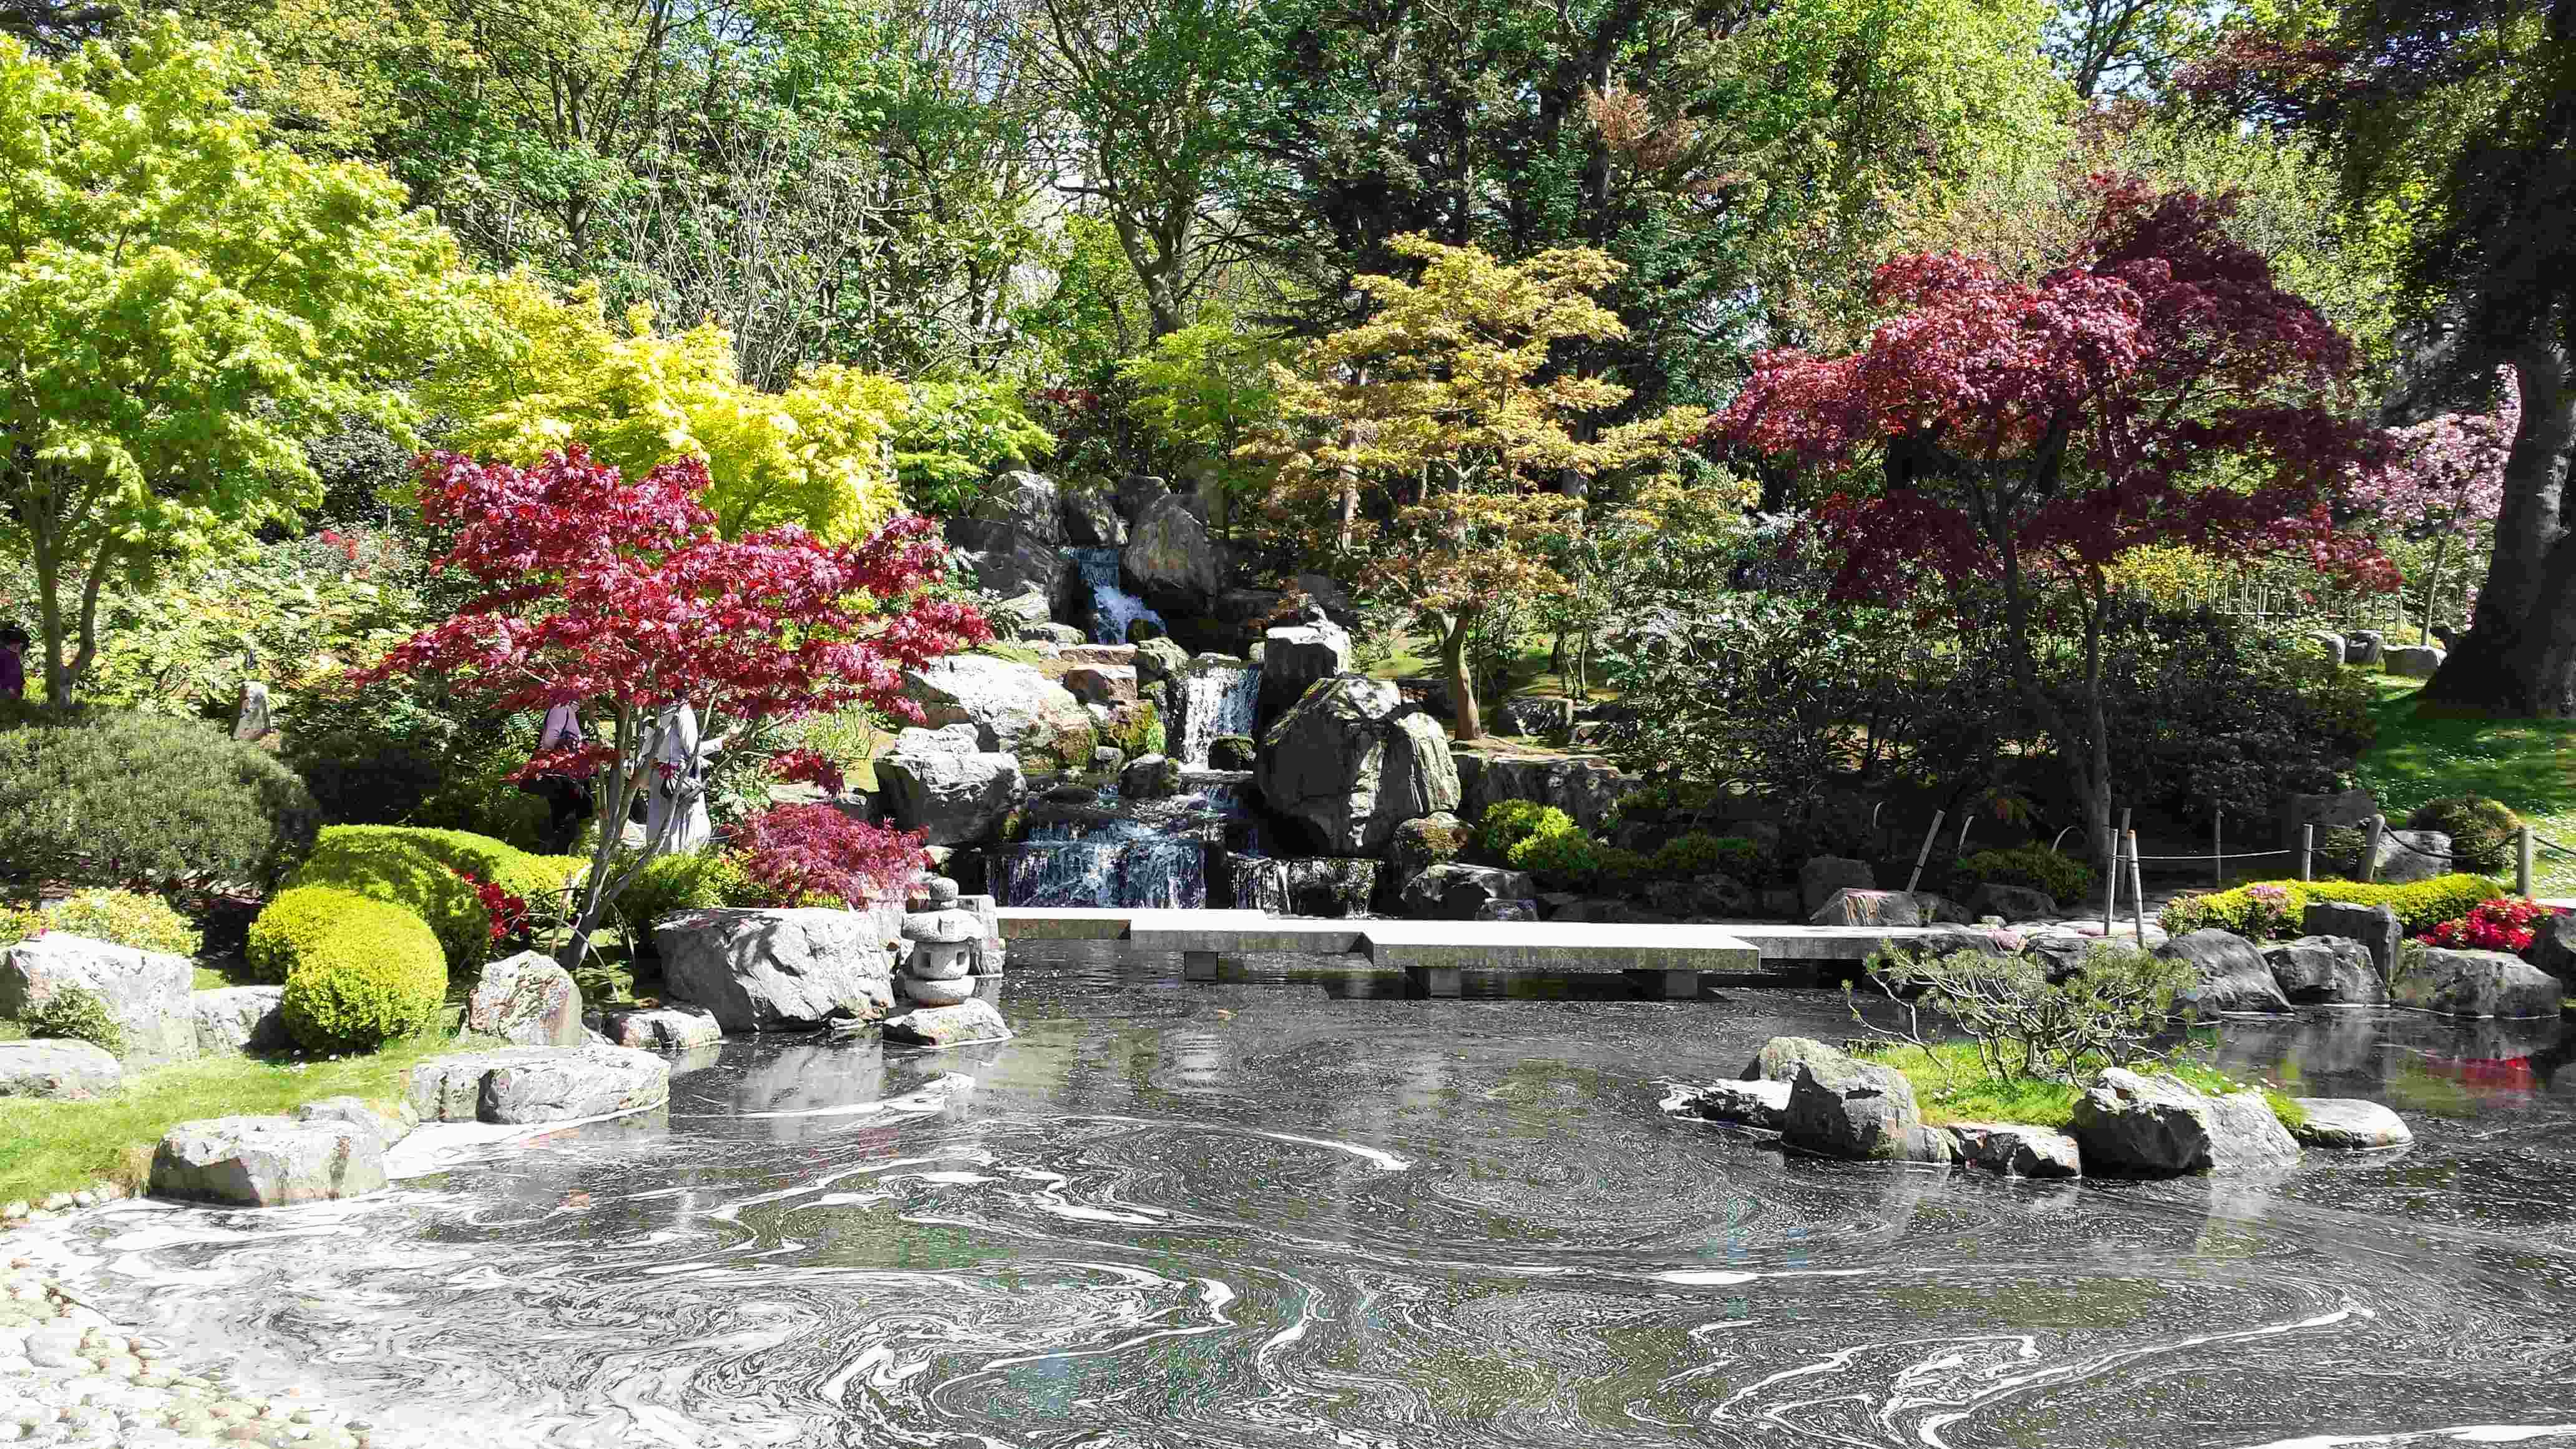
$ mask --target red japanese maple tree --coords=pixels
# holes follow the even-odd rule
[[[2307,302],[2278,285],[2264,257],[2226,235],[2229,199],[2155,192],[2134,179],[2100,176],[2098,217],[2074,255],[2033,284],[2012,280],[1987,262],[1954,254],[1905,256],[1878,269],[1874,296],[1894,313],[1857,353],[1828,359],[1785,350],[1762,354],[1748,387],[1712,424],[1713,435],[1747,451],[1796,457],[1841,479],[1816,521],[1842,557],[1834,588],[1842,597],[1901,602],[1934,577],[1999,593],[2018,689],[2065,761],[2098,855],[2109,854],[2111,781],[2102,687],[2104,618],[2114,592],[2109,565],[2135,546],[2187,544],[2237,558],[2300,550],[2321,567],[2386,587],[2395,574],[2366,538],[2337,531],[2330,516],[2352,479],[2386,455],[2385,435],[2349,417],[2355,347]],[[2061,710],[2039,679],[2034,630],[2055,621],[2082,637],[2081,711]],[[1978,609],[1978,588],[1951,588],[1946,596]]]
[[[709,482],[703,464],[687,458],[629,480],[576,446],[525,469],[443,452],[418,461],[423,518],[452,541],[438,566],[464,573],[484,588],[449,619],[414,635],[357,678],[363,684],[402,674],[444,680],[450,690],[507,712],[572,703],[607,712],[614,736],[532,759],[523,775],[548,769],[600,774],[601,838],[580,896],[566,962],[578,961],[600,916],[662,842],[620,861],[620,829],[643,782],[639,766],[654,715],[665,705],[685,701],[700,713],[703,740],[740,724],[864,704],[907,720],[921,717],[900,692],[902,670],[990,638],[976,610],[928,594],[945,573],[947,555],[931,519],[900,515],[860,544],[829,546],[791,526],[727,540],[699,501]]]

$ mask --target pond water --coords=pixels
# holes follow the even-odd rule
[[[1852,1035],[1838,994],[1725,989],[1682,1004],[1606,999],[1620,984],[1457,1001],[1404,1001],[1393,978],[1256,972],[1248,982],[1184,987],[1176,960],[1076,944],[1017,946],[1004,1006],[1022,1035],[1006,1045],[911,1057],[866,1045],[730,1044],[676,1080],[669,1112],[498,1143],[380,1199],[255,1215],[132,1204],[81,1220],[106,1262],[82,1292],[113,1315],[234,1358],[245,1387],[309,1385],[408,1444],[709,1446],[2293,1445],[2576,1444],[2576,1079],[2555,1069],[2559,1023],[2457,1030],[2424,1017],[2345,1013],[2225,1032],[2227,1064],[2396,1105],[2420,1135],[2413,1151],[2253,1180],[2043,1186],[1947,1172],[1790,1160],[1735,1131],[1660,1111],[1672,1083],[1733,1073],[1770,1034]]]

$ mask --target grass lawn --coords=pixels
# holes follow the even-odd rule
[[[459,1049],[463,1042],[435,1033],[393,1044],[376,1054],[300,1062],[231,1057],[174,1064],[132,1076],[115,1096],[89,1102],[0,1099],[0,1202],[22,1199],[37,1203],[51,1193],[76,1191],[104,1178],[132,1191],[143,1186],[154,1147],[170,1127],[185,1121],[218,1116],[288,1114],[304,1102],[346,1094],[389,1104],[399,1097],[402,1071],[423,1059]]]
[[[1925,1122],[1934,1125],[1964,1122],[2015,1123],[2064,1129],[2081,1092],[2072,1084],[2034,1079],[1998,1080],[1988,1076],[1972,1042],[1941,1043],[1930,1050],[1909,1046],[1894,1046],[1868,1054],[1867,1059],[1900,1070],[1912,1085]],[[2224,1094],[2251,1086],[2182,1056],[2139,1069],[2145,1074],[2169,1074],[2201,1090]],[[2286,1127],[2303,1124],[2306,1113],[2281,1092],[2264,1085],[2265,1100]]]
[[[2453,795],[2481,795],[2500,800],[2527,818],[2541,835],[2576,847],[2576,721],[2418,715],[2416,705],[2421,686],[2417,681],[2386,678],[2380,681],[2383,697],[2373,710],[2379,726],[2377,740],[2356,765],[2357,776],[2377,795],[2381,809],[2394,823],[2428,800]],[[2542,896],[2576,894],[2576,859],[2543,849],[2538,856],[2534,891]]]

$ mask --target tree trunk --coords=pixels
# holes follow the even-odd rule
[[[1465,648],[1474,613],[1466,612],[1454,616],[1441,641],[1441,657],[1444,682],[1449,691],[1455,716],[1454,738],[1469,741],[1485,738],[1481,716],[1464,658]]]
[[[2538,338],[2511,357],[2519,376],[2521,422],[2507,460],[2493,557],[2469,630],[2423,691],[2429,702],[2504,716],[2576,717],[2576,533],[2566,510],[2571,454],[2576,454],[2576,371],[2565,343]]]
[[[2421,609],[2419,645],[2431,645],[2437,590],[2447,556],[2451,535],[2449,530],[2452,525],[2446,523],[2444,532],[2437,538],[2436,550],[2427,578]]]

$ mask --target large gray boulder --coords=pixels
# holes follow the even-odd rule
[[[602,1033],[612,1045],[640,1049],[686,1050],[720,1043],[723,1034],[721,1026],[711,1012],[682,1005],[669,1005],[651,1008],[613,1009],[603,1013]]]
[[[881,1028],[886,1041],[919,1047],[938,1048],[1008,1040],[1013,1035],[991,1002],[980,999],[971,999],[952,1005],[919,1008],[887,1019]]]
[[[1471,840],[1471,832],[1455,814],[1438,812],[1397,826],[1386,853],[1391,884],[1400,885],[1426,869],[1458,860]]]
[[[193,991],[188,1001],[200,1055],[260,1053],[284,1050],[293,1045],[282,1014],[283,986],[242,986]]]
[[[1298,701],[1313,685],[1342,675],[1351,668],[1352,648],[1350,635],[1339,626],[1324,620],[1268,630],[1264,640],[1258,708],[1262,720],[1272,719]]]
[[[2523,954],[2527,962],[2565,983],[2576,982],[2576,912],[2566,912],[2535,923],[2533,943]]]
[[[1109,489],[1093,487],[1069,487],[1061,491],[1060,511],[1063,539],[1069,544],[1082,547],[1121,547],[1128,541],[1127,523],[1118,510],[1116,497]]]
[[[1162,754],[1147,754],[1125,764],[1121,767],[1119,785],[1121,796],[1129,802],[1164,798],[1178,793],[1182,784],[1180,762]]]
[[[1808,924],[1823,926],[1919,926],[1926,922],[1916,893],[1845,888],[1836,891],[1811,913]]]
[[[189,1002],[194,967],[185,957],[144,951],[56,931],[11,946],[0,960],[0,1018],[20,1018],[47,1005],[65,990],[83,990],[98,998],[123,1034],[121,1061],[129,1067],[148,1067],[197,1056],[197,1030]]]
[[[2293,1137],[2305,1146],[2334,1150],[2374,1150],[2410,1145],[2413,1140],[2411,1130],[2392,1110],[2378,1103],[2359,1099],[2302,1098],[2293,1099],[2304,1113],[2304,1121],[2290,1127]]]
[[[2315,902],[2304,908],[2301,927],[2308,935],[2344,938],[2358,943],[2368,955],[2375,974],[2383,983],[2394,974],[2404,929],[2393,908],[2383,905],[2363,905],[2339,902]]]
[[[1924,1127],[1910,1083],[1897,1069],[1862,1061],[1838,1053],[1811,1055],[1799,1061],[1792,1074],[1782,1130],[1787,1144],[1823,1155],[1851,1160],[1947,1162],[1954,1152],[1945,1135]]]
[[[2405,953],[2390,981],[2389,1004],[2453,1016],[2523,1018],[2559,1016],[2564,990],[2558,979],[2510,954],[2493,951],[2430,948]]]
[[[1837,892],[1846,889],[1875,890],[1874,874],[1868,863],[1843,857],[1817,856],[1806,861],[1800,866],[1799,877],[1802,909],[1811,914],[1823,907]]]
[[[394,1146],[419,1125],[419,1116],[406,1098],[385,1104],[351,1095],[343,1095],[302,1103],[292,1115],[298,1122],[338,1122],[354,1127],[375,1138],[386,1148]]]
[[[1829,1045],[1811,1038],[1783,1036],[1769,1039],[1740,1075],[1742,1081],[1791,1081],[1800,1065],[1808,1061],[1838,1059],[1845,1055]]]
[[[1219,551],[1203,520],[1190,509],[1182,496],[1172,495],[1149,503],[1135,516],[1121,560],[1123,574],[1135,583],[1140,594],[1157,609],[1187,614],[1207,614],[1224,586]]]
[[[655,927],[669,997],[705,1007],[727,1033],[811,1030],[833,1021],[880,1020],[893,1006],[892,964],[881,925],[868,913],[817,908],[701,910],[667,918]]]
[[[1785,1130],[1792,1084],[1785,1080],[1753,1079],[1715,1082],[1698,1088],[1689,1107],[1703,1118],[1777,1132]]]
[[[1114,499],[1117,510],[1122,518],[1132,523],[1154,504],[1173,495],[1167,480],[1158,476],[1146,474],[1129,474],[1122,477],[1115,486]]]
[[[1059,541],[1008,524],[982,524],[952,519],[948,532],[957,545],[962,581],[1006,601],[1001,611],[1024,623],[1036,623],[1060,616],[1069,617],[1079,604],[1080,578],[1077,566],[1062,551]]]
[[[983,655],[953,655],[904,672],[903,693],[922,708],[925,724],[934,729],[958,723],[974,724],[981,751],[1012,754],[1031,768],[1078,768],[1088,763],[1095,741],[1093,723],[1078,698],[1033,666]]]
[[[2256,1171],[2286,1167],[2296,1162],[2299,1148],[2259,1091],[2247,1090],[2223,1096],[2203,1092],[2170,1076],[2144,1076],[2121,1067],[2101,1072],[2076,1102],[2069,1130],[2079,1145],[2087,1174],[2173,1175],[2186,1173]]]
[[[1576,701],[1566,696],[1521,696],[1505,700],[1497,711],[1503,733],[1526,738],[1555,738],[1569,735],[1575,724]]]
[[[543,953],[528,951],[487,964],[468,1000],[462,1023],[468,1031],[519,1045],[581,1045],[586,1039],[579,992],[569,973]]]
[[[1584,829],[1598,834],[1630,787],[1630,780],[1604,758],[1499,754],[1461,748],[1453,752],[1455,768],[1461,783],[1462,818],[1479,821],[1490,806],[1502,800],[1526,800],[1560,809]]]
[[[2190,963],[2198,972],[2198,985],[2177,998],[2178,1005],[2186,1001],[2204,1013],[2221,1012],[2287,1013],[2290,1007],[2262,952],[2249,940],[2222,929],[2207,928],[2171,938],[2153,950],[2156,955]]]
[[[1349,674],[1313,688],[1264,733],[1256,762],[1256,784],[1271,810],[1298,823],[1325,854],[1378,855],[1402,823],[1460,807],[1460,785],[1444,734],[1435,720],[1405,707],[1394,683]]]
[[[78,1100],[110,1095],[122,1085],[123,1070],[115,1057],[89,1042],[62,1040],[0,1041],[0,1097],[27,1097],[66,1100]]]
[[[436,1057],[412,1067],[407,1075],[406,1095],[421,1120],[518,1124],[578,1120],[614,1115],[661,1105],[669,1096],[669,1064],[657,1054],[623,1047],[595,1044],[576,1047],[508,1047]]]
[[[1653,909],[1683,921],[1709,922],[1749,920],[1758,910],[1758,894],[1741,882],[1723,873],[1711,873],[1684,880],[1661,880],[1648,884],[1644,897]]]
[[[2437,672],[2445,658],[2445,650],[2432,646],[2400,646],[2386,650],[2384,668],[2388,674],[2406,678],[2429,679]]]
[[[971,522],[1015,529],[1051,544],[1066,542],[1060,491],[1056,483],[1045,475],[1024,469],[1001,472],[988,484],[964,517]]]
[[[2374,881],[2391,884],[2417,882],[2452,873],[2455,869],[2450,837],[2442,832],[2430,830],[2387,830],[2381,835]]]
[[[2313,935],[2262,946],[2260,951],[2282,996],[2292,1005],[2380,1005],[2386,1003],[2386,988],[2368,948],[2356,940],[2330,935]]]
[[[2382,661],[2384,640],[2381,632],[2374,630],[2354,630],[2345,635],[2344,664],[2358,666],[2376,666]]]
[[[158,1197],[250,1207],[277,1206],[354,1197],[386,1187],[383,1138],[342,1121],[297,1119],[280,1116],[235,1116],[187,1122],[168,1130],[156,1149],[149,1173],[149,1192]]]
[[[1452,861],[1424,867],[1408,879],[1401,890],[1403,914],[1414,919],[1475,920],[1486,905],[1497,902],[1536,902],[1535,880],[1527,873]]]
[[[1026,795],[1027,784],[1016,755],[981,750],[976,726],[962,723],[939,730],[905,729],[893,752],[876,760],[879,796],[891,821],[899,828],[925,830],[929,845],[945,846],[972,843],[989,837]]]
[[[1946,1128],[1956,1144],[1961,1162],[2002,1175],[2030,1178],[2068,1178],[2082,1175],[2081,1152],[2075,1140],[2066,1134],[2029,1124],[1971,1123],[1952,1123]]]

